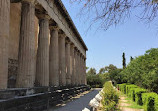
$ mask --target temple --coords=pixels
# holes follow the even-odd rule
[[[67,92],[73,92],[73,90],[76,95],[78,90],[83,91],[87,90],[86,75],[86,51],[88,50],[84,42],[76,28],[72,20],[64,6],[61,0],[0,0],[0,60],[0,103],[1,107],[0,110],[8,111],[12,108],[17,107],[17,110],[13,111],[19,111],[18,104],[10,106],[8,100],[5,104],[3,100],[13,99],[16,96],[24,98],[29,95],[34,96],[42,93],[45,95],[42,97],[48,96],[48,92],[52,93],[57,92],[60,88],[61,92],[67,90],[70,90]],[[71,96],[74,95],[67,93]],[[28,104],[32,104],[29,101]],[[13,102],[16,103],[16,100]]]

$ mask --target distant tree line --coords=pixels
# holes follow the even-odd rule
[[[130,57],[130,62],[126,67],[125,58],[125,53],[123,53],[122,58],[123,56],[122,65],[123,63],[123,68],[118,68],[115,66],[111,64],[100,69],[98,74],[96,73],[96,69],[94,68],[90,68],[87,72],[87,80],[88,84],[92,85],[96,86],[95,85],[99,84],[100,88],[104,83],[104,82],[110,80],[114,82],[116,84],[125,83],[129,83],[134,84],[141,87],[150,90],[148,91],[153,91],[157,93],[158,93],[158,48],[153,48],[151,49],[146,51],[145,54],[134,58],[132,57]]]

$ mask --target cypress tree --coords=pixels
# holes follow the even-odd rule
[[[131,55],[130,60],[131,61],[134,59]]]
[[[122,62],[124,63],[122,63],[123,67],[124,70],[126,67],[126,61],[125,54],[124,51],[122,56],[123,60]]]

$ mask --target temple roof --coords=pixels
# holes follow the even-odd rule
[[[62,13],[66,19],[66,21],[71,25],[69,26],[73,26],[71,27],[75,34],[77,38],[81,43],[86,50],[88,50],[88,49],[86,45],[78,31],[75,25],[74,24],[74,23],[71,18],[64,5],[61,0],[54,0],[57,5],[57,6],[61,7],[62,12],[61,10]]]

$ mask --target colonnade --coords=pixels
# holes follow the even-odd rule
[[[21,15],[20,38],[19,44],[18,65],[18,72],[16,80],[16,87],[21,88],[33,87],[38,86],[58,86],[75,85],[79,85],[86,84],[86,57],[81,52],[74,44],[64,32],[60,28],[44,9],[40,10],[40,12],[36,13],[35,8],[35,0],[22,0],[21,3],[22,4],[21,9]],[[8,73],[8,45],[10,14],[10,0],[1,0],[0,5],[0,25],[1,23],[0,32],[0,89],[7,89]],[[39,25],[38,44],[37,55],[35,52],[35,41],[36,43],[35,36],[35,18],[34,20],[35,14],[39,21]]]

